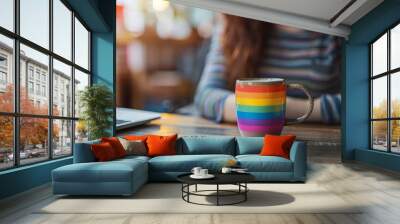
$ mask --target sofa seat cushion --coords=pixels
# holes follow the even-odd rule
[[[231,136],[225,136],[203,135],[199,135],[197,136],[184,136],[180,138],[177,142],[177,154],[190,155],[199,155],[218,154],[235,155],[235,138]]]
[[[53,176],[53,181],[62,182],[131,182],[133,176],[142,172],[147,172],[147,163],[139,159],[121,159],[123,160],[118,160],[106,162],[100,162],[80,163],[72,164],[57,168],[52,172]]]
[[[139,161],[147,162],[150,158],[151,157],[146,156],[130,155],[131,156],[127,156],[123,158],[116,160],[112,161],[114,162],[119,161],[128,161],[126,162],[138,160]]]
[[[206,155],[185,155],[163,156],[155,157],[149,160],[149,170],[153,172],[157,171],[170,172],[190,172],[193,167],[200,167],[208,169],[214,172],[218,171],[226,164],[228,160],[235,159],[232,155],[214,154],[209,154],[211,155],[204,154]]]
[[[272,156],[264,156],[256,155],[252,154],[254,155],[240,155],[236,156],[237,161],[238,159],[239,165],[243,168],[247,168],[249,172],[292,172],[293,170],[293,164],[291,160],[286,159],[282,157]]]

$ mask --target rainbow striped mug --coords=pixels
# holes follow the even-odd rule
[[[262,78],[258,79],[240,79],[236,81],[235,96],[236,94],[236,104],[237,124],[242,136],[263,136],[266,134],[272,134],[279,135],[285,125],[304,122],[311,114],[313,109],[313,98],[306,88],[300,84],[287,84],[284,79],[272,78]],[[307,112],[302,116],[292,121],[287,121],[285,117],[287,88],[294,88],[302,90],[308,97],[309,104]]]

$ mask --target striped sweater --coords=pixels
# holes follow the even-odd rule
[[[340,59],[341,39],[331,36],[308,31],[289,31],[278,26],[270,38],[266,47],[264,54],[264,58],[261,62],[257,74],[258,77],[284,78],[289,83],[299,83],[304,85],[315,98],[319,98],[321,103],[321,112],[322,122],[329,123],[336,123],[340,121],[340,106],[341,100],[340,93]],[[225,66],[223,52],[220,45],[220,37],[222,29],[218,28],[213,36],[202,77],[198,86],[195,98],[195,103],[198,110],[202,116],[212,119],[218,122],[222,121],[223,111],[225,101],[228,96],[234,92],[227,89],[227,82],[224,76]],[[288,89],[288,97],[300,98],[304,97],[304,93]]]

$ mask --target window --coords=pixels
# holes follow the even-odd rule
[[[0,55],[0,67],[2,68],[6,68],[7,66],[7,57],[4,55]]]
[[[40,81],[40,70],[38,69],[36,69],[36,80]],[[39,52],[39,54],[40,54],[40,53]]]
[[[4,92],[4,89],[7,84],[7,72],[8,68],[7,63],[7,56],[3,54],[0,54],[0,85],[3,85],[1,86],[0,86],[3,90]]]
[[[0,57],[2,58],[0,64],[1,64],[0,68],[0,72],[3,77],[1,82],[3,82],[0,86],[0,113],[12,113],[14,110],[14,85],[13,80],[14,72],[11,65],[12,59],[14,56],[14,40],[0,33]],[[3,9],[0,9],[0,21],[3,15],[1,15]],[[1,168],[1,159],[0,161],[0,170]],[[0,142],[0,149],[2,145]],[[11,145],[8,142],[7,145]],[[5,79],[5,84],[4,81]],[[1,139],[1,134],[0,137]]]
[[[370,93],[371,97],[371,149],[395,153],[400,153],[400,67],[400,23],[398,25],[390,29],[382,35],[370,45],[371,61],[371,70],[370,81],[371,89]]]
[[[67,59],[71,60],[72,36],[71,37],[72,29],[72,25],[71,21],[72,17],[72,12],[59,0],[53,0],[53,13],[54,19],[53,17],[54,28],[53,33],[54,49],[53,49],[55,53]]]
[[[29,72],[28,70],[29,78],[29,79],[33,80],[34,78],[34,71],[32,70],[34,70],[32,66],[29,66]]]
[[[6,72],[0,70],[0,84],[5,85],[7,84],[7,76]]]
[[[20,35],[29,40],[47,49],[49,48],[49,13],[45,13],[49,11],[49,0],[34,0],[36,1],[28,0],[20,0]]]
[[[14,0],[1,0],[0,11],[0,26],[11,31],[15,30],[14,29],[14,24],[13,20],[14,16],[14,9],[13,11],[14,5]]]
[[[29,81],[28,84],[28,90],[29,94],[33,94],[34,92],[34,83],[31,81]]]
[[[36,84],[36,95],[39,96],[40,94],[40,84]]]
[[[78,122],[79,116],[74,106],[79,102],[78,94],[84,86],[90,85],[90,33],[86,26],[75,14],[71,7],[61,0],[1,0],[0,7],[0,26],[5,29],[0,29],[0,83],[7,83],[7,88],[2,89],[0,84],[0,138],[0,170],[7,169],[72,155],[74,143],[77,135],[81,139],[87,139],[87,133],[85,125]],[[14,21],[20,22],[14,25]]]
[[[46,86],[43,86],[42,84],[42,91],[41,92],[42,96],[46,97]]]
[[[75,62],[82,67],[86,69],[89,69],[89,33],[79,20],[76,17],[75,20]]]

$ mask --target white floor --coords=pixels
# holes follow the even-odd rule
[[[349,163],[343,164],[339,163],[339,153],[320,153],[311,153],[308,184],[316,184],[326,189],[349,203],[356,202],[364,205],[360,213],[317,213],[313,212],[302,214],[209,214],[87,214],[49,214],[37,213],[45,204],[53,202],[55,198],[51,193],[49,186],[44,186],[4,201],[0,202],[0,223],[27,223],[31,224],[70,223],[84,223],[131,224],[177,224],[181,223],[206,224],[213,224],[226,223],[230,224],[277,223],[362,223],[396,224],[400,223],[400,175],[359,164]],[[322,202],[310,195],[312,201],[317,204]]]

